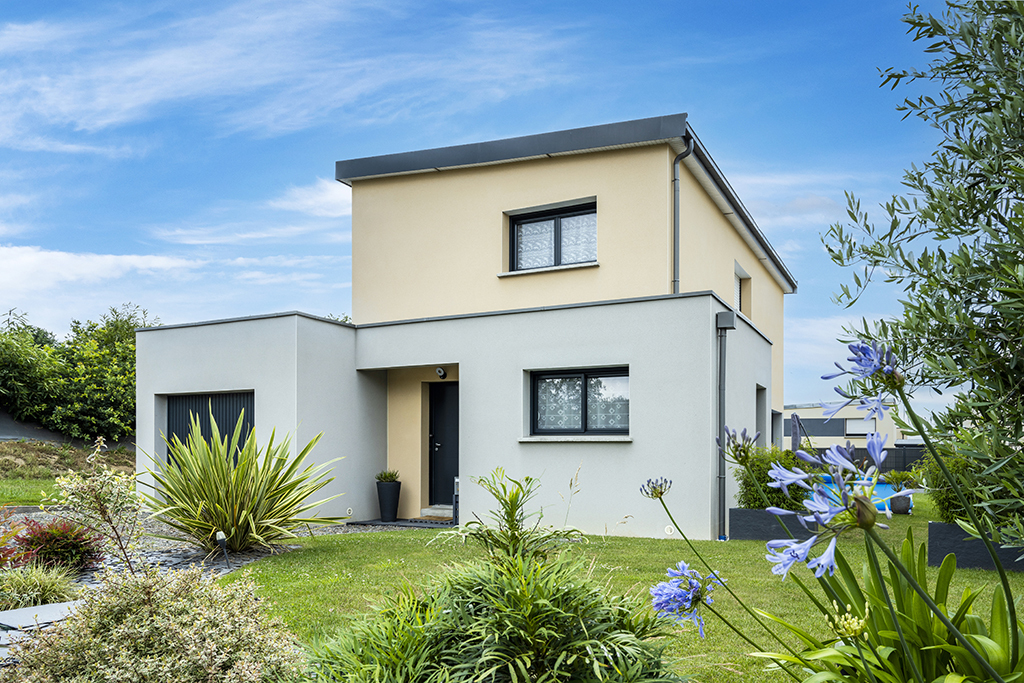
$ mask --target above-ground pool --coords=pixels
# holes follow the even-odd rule
[[[887,503],[880,502],[894,494],[892,485],[880,481],[875,487],[872,499],[876,504],[876,509],[883,512]],[[823,478],[824,483],[827,488],[833,488],[832,483],[832,479],[830,475],[824,475]],[[913,506],[913,495],[909,496],[911,509]],[[866,484],[869,482],[862,482]]]

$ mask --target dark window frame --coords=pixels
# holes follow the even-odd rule
[[[521,272],[561,266],[561,219],[597,213],[597,202],[588,202],[567,207],[514,215],[509,216],[509,272]],[[550,266],[541,266],[534,268],[519,268],[517,261],[517,227],[522,224],[547,220],[554,219],[554,263]],[[596,257],[591,261],[579,262],[580,264],[587,263],[593,263],[597,261]]]
[[[539,371],[531,372],[530,430],[532,436],[583,435],[629,435],[629,429],[594,429],[588,428],[588,399],[587,380],[594,377],[629,377],[629,370],[628,366],[574,369],[550,371]],[[538,429],[538,388],[541,380],[559,378],[574,378],[581,377],[581,394],[582,410],[581,429],[560,429],[556,430],[548,429]]]

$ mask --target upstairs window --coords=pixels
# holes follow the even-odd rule
[[[597,226],[596,203],[583,205],[510,217],[510,271],[534,269],[592,262],[597,261]]]
[[[553,434],[629,434],[629,383],[628,368],[606,368],[532,373],[533,388],[532,433],[536,435]]]

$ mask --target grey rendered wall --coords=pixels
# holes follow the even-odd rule
[[[737,314],[737,329],[728,331],[726,345],[727,350],[726,379],[727,402],[725,424],[740,433],[745,427],[751,437],[754,433],[757,420],[757,385],[763,386],[767,391],[767,395],[771,397],[771,358],[770,347],[745,318]],[[727,509],[735,506],[738,487],[734,464],[727,464]],[[770,404],[763,406],[766,412],[765,419],[770,428]]]
[[[658,504],[640,496],[639,486],[651,477],[668,477],[676,482],[669,501],[677,520],[693,538],[710,538],[716,523],[715,414],[715,345],[714,312],[725,308],[717,298],[707,295],[479,317],[358,328],[356,362],[361,370],[458,362],[460,377],[460,472],[463,510],[482,515],[493,506],[484,491],[468,481],[502,465],[511,476],[540,476],[543,485],[537,503],[546,506],[546,522],[560,524],[565,520],[569,481],[579,467],[580,492],[573,498],[567,522],[590,533],[666,537],[667,520]],[[529,370],[627,365],[630,369],[630,442],[576,441],[524,441],[528,434]],[[749,334],[736,334],[735,354],[764,369],[757,377],[770,388],[770,343],[743,323]],[[753,417],[753,386],[748,407],[740,399],[729,415]],[[729,386],[746,387],[747,366],[737,362],[737,375]]]
[[[297,321],[297,386],[298,442],[303,445],[320,432],[324,434],[312,455],[317,463],[343,458],[332,465],[335,480],[318,494],[318,499],[343,494],[323,508],[325,513],[344,515],[350,509],[355,520],[379,517],[374,475],[386,467],[386,373],[382,371],[357,372],[355,368],[355,330],[313,319],[299,317]]]
[[[353,488],[353,482],[362,481],[366,472],[383,464],[385,448],[382,432],[367,414],[379,409],[378,422],[383,419],[383,373],[356,373],[353,361],[355,329],[299,315],[279,315],[189,326],[157,328],[137,333],[137,404],[138,446],[137,469],[143,482],[152,482],[144,470],[152,464],[147,454],[165,455],[161,434],[166,425],[165,398],[168,394],[254,390],[257,441],[262,447],[275,429],[278,440],[290,433],[293,454],[321,430],[325,435],[310,457],[317,463],[344,456],[335,473],[336,479],[317,499],[344,492],[343,496],[320,509],[320,514],[345,515],[347,508],[368,509],[370,505],[365,487]]]

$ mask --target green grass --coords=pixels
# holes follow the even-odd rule
[[[294,540],[301,549],[265,559],[250,566],[272,613],[284,619],[302,641],[309,642],[329,635],[353,617],[366,613],[405,582],[424,587],[448,564],[468,561],[482,556],[474,547],[430,542],[438,533],[429,529],[361,534],[347,534]],[[817,635],[826,636],[827,626],[790,577],[784,581],[770,572],[763,541],[699,541],[694,544],[743,600],[800,626]],[[583,556],[590,563],[594,577],[607,584],[609,591],[646,594],[651,585],[664,579],[664,570],[682,559],[703,570],[682,540],[589,537],[589,543],[568,546],[566,551]],[[759,681],[791,680],[776,672],[765,672],[763,661],[746,655],[753,649],[713,616],[707,613],[707,638],[702,641],[691,626],[679,630],[668,648],[678,670],[703,683],[744,680]],[[926,541],[928,519],[936,519],[934,508],[925,496],[917,496],[914,516],[895,516],[882,534],[893,546],[901,543],[909,526],[914,528],[915,540]],[[756,625],[724,590],[717,590],[715,607],[768,650],[778,649],[756,630]],[[991,586],[997,583],[996,573],[980,570],[958,570],[951,594],[959,596],[965,586]],[[852,531],[841,539],[842,550],[856,571],[866,562],[862,534]],[[1010,572],[1016,595],[1024,595],[1024,574]],[[813,575],[801,566],[793,570],[817,591]],[[988,596],[976,603],[976,612],[986,615],[989,603]],[[933,580],[938,570],[929,567],[929,577]]]
[[[52,478],[32,478],[30,479],[14,479],[0,480],[0,505],[38,505],[42,499],[53,495],[56,481]],[[41,497],[41,492],[46,493]]]
[[[60,445],[44,442],[23,440],[19,441],[0,441],[0,505],[37,505],[54,490],[55,478],[70,471],[82,471],[88,468],[87,458],[92,451],[65,444]],[[101,454],[98,461],[123,471],[134,471],[134,453],[124,448],[117,448]],[[41,495],[41,491],[45,491],[47,496]]]

